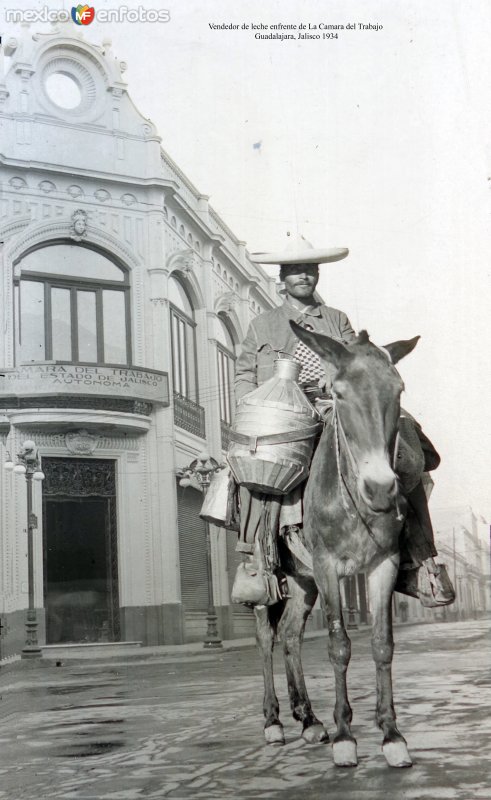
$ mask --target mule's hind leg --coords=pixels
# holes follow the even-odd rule
[[[279,718],[279,705],[274,685],[273,670],[274,627],[270,618],[270,614],[279,613],[277,607],[270,608],[263,606],[254,608],[256,620],[256,639],[262,662],[264,685],[263,711],[265,720],[264,733],[266,744],[283,745],[285,741],[283,727]]]
[[[278,628],[279,637],[282,641],[291,709],[294,718],[303,724],[302,736],[308,743],[329,742],[329,737],[327,731],[321,721],[319,721],[313,712],[305,683],[301,660],[301,647],[305,625],[317,597],[317,588],[312,578],[288,576],[288,590],[290,596],[286,603]]]
[[[391,670],[393,654],[392,613],[392,594],[398,570],[398,559],[393,556],[384,561],[370,574],[369,583],[370,605],[373,620],[372,627],[372,652],[376,667],[376,679],[377,697],[376,720],[384,735],[382,750],[390,767],[410,767],[412,762],[408,752],[406,742],[396,725],[396,716],[393,703],[392,677]]]
[[[351,733],[352,712],[348,699],[346,677],[347,670],[351,655],[351,644],[346,632],[342,616],[339,580],[336,570],[335,564],[331,563],[327,565],[314,562],[316,582],[322,595],[328,628],[328,646],[329,658],[334,670],[336,699],[335,703],[334,718],[337,728],[333,743],[333,756],[336,766],[345,767],[357,766],[356,740]]]

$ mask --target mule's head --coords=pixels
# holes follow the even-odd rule
[[[298,338],[319,355],[328,368],[326,374],[333,373],[332,390],[338,416],[341,446],[346,436],[345,446],[351,453],[356,466],[359,493],[370,509],[376,512],[387,511],[394,506],[397,493],[397,480],[392,464],[400,411],[400,397],[404,385],[394,365],[416,347],[419,336],[407,341],[398,341],[379,348],[370,342],[367,332],[363,330],[352,344],[345,345],[327,336],[309,331],[291,321],[290,325]]]

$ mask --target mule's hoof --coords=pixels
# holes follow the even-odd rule
[[[270,745],[284,745],[285,741],[283,727],[281,724],[274,724],[263,729],[266,743]]]
[[[382,746],[382,750],[387,762],[390,767],[401,768],[407,768],[412,766],[412,761],[408,751],[406,743],[403,741],[397,741],[395,742],[387,742]]]
[[[354,767],[358,765],[357,754],[357,748],[355,740],[342,740],[333,743],[333,756],[335,765],[339,767]]]
[[[327,731],[322,724],[317,723],[310,726],[304,729],[302,733],[302,737],[306,742],[310,744],[323,743],[329,743],[329,736]]]

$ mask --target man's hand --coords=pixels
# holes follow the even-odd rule
[[[332,411],[333,405],[332,398],[325,396],[316,399],[314,404],[315,408],[322,420],[325,420],[328,414]]]

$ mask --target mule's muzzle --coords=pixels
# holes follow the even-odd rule
[[[372,511],[377,512],[385,512],[389,511],[394,507],[398,489],[396,477],[393,472],[386,476],[388,477],[374,479],[370,477],[360,477],[359,486],[360,493],[363,499]]]

